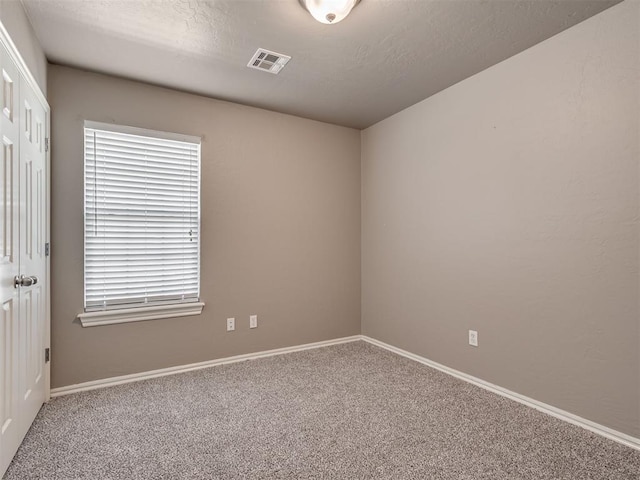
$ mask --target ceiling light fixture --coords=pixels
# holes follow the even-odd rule
[[[361,0],[299,0],[300,4],[319,22],[326,24],[334,24],[342,21]]]

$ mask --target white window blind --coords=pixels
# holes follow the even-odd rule
[[[93,311],[192,302],[198,301],[199,294],[200,208],[200,141],[189,137],[190,142],[177,135],[113,126],[98,128],[99,124],[87,122],[85,128],[85,312]]]

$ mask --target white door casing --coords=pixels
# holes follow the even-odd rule
[[[49,345],[48,260],[44,246],[48,241],[48,157],[46,141],[49,119],[49,107],[2,25],[0,23],[0,308],[0,403],[0,477],[2,476],[43,403],[49,396],[49,364],[45,362],[45,350]]]

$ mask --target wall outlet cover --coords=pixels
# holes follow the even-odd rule
[[[235,318],[228,318],[227,321],[227,331],[231,331],[235,330]]]
[[[473,346],[478,347],[478,332],[473,330],[469,330],[469,345]]]

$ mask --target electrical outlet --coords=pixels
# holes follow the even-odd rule
[[[227,318],[227,331],[234,331],[235,329],[235,318]]]
[[[469,345],[473,346],[478,347],[478,332],[473,330],[469,330]]]
[[[251,315],[249,321],[250,319],[250,328],[257,328],[258,324],[258,316],[256,315]]]

